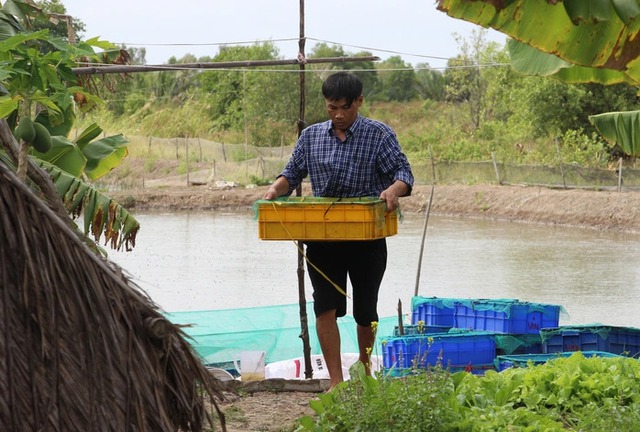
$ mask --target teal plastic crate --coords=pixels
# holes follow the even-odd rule
[[[640,329],[629,327],[608,326],[600,324],[587,324],[583,325],[563,326],[542,329],[540,333],[543,341],[543,352],[548,353],[582,351],[600,351],[632,357],[640,358]]]
[[[525,302],[513,299],[497,299],[493,300],[472,300],[455,303],[455,327],[484,331],[512,334],[538,334],[542,328],[558,326],[561,306],[537,303]]]
[[[553,359],[570,357],[572,355],[576,353],[576,351],[572,352],[560,352],[549,354],[531,354],[503,355],[497,356],[495,361],[497,370],[502,371],[509,368],[516,367],[526,367],[530,365],[538,365],[543,364]],[[614,357],[622,357],[622,356],[608,352],[596,351],[583,351],[582,353],[586,358],[595,357],[611,358]]]
[[[462,332],[460,333],[448,333],[425,335],[419,335],[389,338],[382,342],[383,366],[385,370],[398,375],[407,374],[413,369],[427,369],[440,364],[444,367],[453,370],[463,370],[468,369],[473,370],[483,365],[494,364],[496,346],[493,332]]]
[[[452,327],[447,326],[427,325],[416,325],[412,324],[410,325],[403,325],[404,336],[408,336],[424,334],[443,333],[447,333]],[[394,337],[400,336],[399,326],[395,326],[393,334]]]

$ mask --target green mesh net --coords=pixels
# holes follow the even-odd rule
[[[205,364],[214,364],[232,362],[241,351],[261,350],[266,352],[266,363],[295,358],[303,356],[299,304],[292,304],[261,307],[218,310],[173,312],[165,314],[172,323],[189,326],[182,329],[190,338],[191,345]],[[352,316],[347,316],[337,319],[341,337],[341,352],[358,352],[356,324]],[[376,346],[380,346],[380,341],[393,334],[394,326],[398,324],[397,317],[380,318],[378,325]],[[311,354],[322,354],[316,333],[312,302],[307,302]]]
[[[495,337],[496,345],[496,349],[506,355],[512,354],[519,350],[526,350],[535,345],[543,343],[540,334],[524,334],[520,335],[504,334],[496,334]]]

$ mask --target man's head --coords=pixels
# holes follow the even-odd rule
[[[338,72],[329,76],[324,82],[322,86],[322,93],[326,100],[333,101],[344,98],[347,103],[351,104],[362,95],[363,85],[361,80],[354,74],[347,72]]]
[[[345,131],[356,121],[359,109],[363,101],[362,91],[363,85],[359,78],[352,74],[345,72],[338,72],[328,77],[324,82],[322,88],[322,92],[326,101],[327,112],[333,123],[335,129]]]

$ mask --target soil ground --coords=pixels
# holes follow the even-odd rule
[[[605,230],[640,232],[640,191],[628,191],[560,189],[526,186],[474,185],[436,185],[433,189],[433,195],[430,215],[441,215],[502,220],[518,222],[581,227]],[[255,201],[261,198],[268,186],[248,188],[227,186],[220,188],[214,185],[182,186],[167,183],[160,186],[109,193],[112,197],[135,213],[141,211],[215,210],[250,212]],[[431,185],[416,185],[411,196],[401,198],[400,203],[402,212],[424,212],[427,208],[432,189]],[[309,195],[309,191],[303,188],[303,195]]]
[[[466,186],[458,185],[438,185],[434,187],[430,215],[443,215],[470,218],[484,218],[517,222],[582,227],[590,229],[640,232],[640,192],[549,189],[542,187],[483,185]],[[233,187],[226,185],[203,184],[196,186],[184,186],[184,180],[155,180],[152,187],[109,193],[112,197],[129,208],[131,212],[198,210],[251,212],[253,203],[265,193],[267,186],[251,188]],[[230,400],[221,404],[229,432],[264,431],[294,431],[298,417],[313,414],[308,402],[318,394],[308,391],[258,391],[253,393],[239,392],[240,396],[230,393]],[[419,185],[414,188],[412,196],[400,199],[402,212],[426,212],[432,189],[431,185]],[[309,191],[303,189],[303,195],[309,195]]]

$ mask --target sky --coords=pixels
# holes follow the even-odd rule
[[[271,40],[279,49],[280,55],[287,59],[297,58],[300,30],[300,0],[184,0],[179,2],[164,0],[61,0],[69,14],[85,23],[84,39],[98,36],[103,40],[132,47],[145,47],[147,64],[165,64],[172,55],[179,59],[187,53],[197,56],[215,56],[221,44],[232,45],[241,42],[253,43]],[[460,51],[455,34],[469,40],[473,30],[483,30],[480,26],[450,17],[436,9],[435,0],[306,0],[304,25],[306,38],[305,54],[309,54],[314,45],[319,42],[341,45],[347,53],[353,54],[365,50],[383,59],[399,54],[404,61],[414,66],[419,63],[428,63],[435,68],[445,68],[447,58],[456,56]],[[507,36],[489,29],[486,39],[504,44]]]

